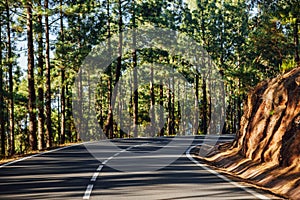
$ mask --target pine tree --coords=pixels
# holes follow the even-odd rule
[[[35,115],[36,107],[36,97],[35,93],[34,72],[34,49],[33,40],[32,9],[32,5],[33,5],[31,0],[26,1],[27,27],[27,33],[28,53],[28,90],[29,96],[28,100],[29,124],[29,139],[30,149],[35,150],[37,150],[37,144],[36,125],[36,113]]]
[[[46,110],[46,144],[48,148],[51,147],[52,147],[52,142],[53,138],[52,133],[52,128],[51,109],[51,74],[50,55],[50,44],[49,37],[50,33],[49,26],[49,5],[48,0],[45,0],[44,3],[44,8],[46,13],[45,16],[45,35],[46,39],[45,44],[45,54],[46,74],[46,94],[45,98]]]
[[[38,149],[41,150],[45,148],[44,127],[44,123],[45,119],[44,114],[44,89],[43,81],[44,69],[44,65],[43,56],[44,58],[43,51],[43,27],[41,10],[38,14],[37,18],[38,28],[37,32],[38,38],[38,88],[38,105],[37,103],[38,111]],[[39,6],[43,6],[42,5],[41,1],[38,2]]]
[[[3,80],[3,73],[2,48],[2,36],[3,10],[4,10],[1,6],[0,9],[0,119],[1,145],[1,154],[4,158],[6,155],[6,146],[5,142],[6,140],[5,133],[5,129],[4,110],[4,99]]]

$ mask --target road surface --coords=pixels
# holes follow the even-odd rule
[[[83,144],[67,147],[31,157],[23,159],[20,161],[0,166],[0,199],[6,200],[13,199],[26,199],[30,200],[35,199],[99,199],[119,200],[123,199],[138,200],[197,199],[279,199],[279,198],[247,186],[242,183],[233,182],[225,177],[206,167],[193,158],[190,154],[191,146],[186,147],[187,152],[183,152],[181,156],[169,165],[161,169],[155,171],[123,172],[110,167],[109,162],[122,158],[122,153],[129,151],[133,151],[137,153],[145,153],[159,149],[163,147],[172,139],[169,138],[143,138],[139,139],[114,140],[114,143],[120,147],[120,152],[106,152],[108,157],[101,162],[91,155]],[[204,137],[197,137],[193,142],[192,146],[201,143]],[[231,137],[224,137],[219,140],[230,140]]]

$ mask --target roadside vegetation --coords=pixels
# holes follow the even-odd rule
[[[94,46],[116,34],[126,30],[145,25],[167,28],[185,33],[192,38],[207,51],[217,66],[225,84],[226,120],[222,133],[237,134],[245,126],[242,116],[249,104],[243,103],[247,98],[247,93],[261,81],[267,80],[289,71],[299,65],[299,34],[300,6],[297,0],[286,1],[232,0],[217,1],[209,0],[181,1],[153,0],[142,1],[138,0],[6,0],[0,2],[0,151],[0,157],[4,158],[54,147],[59,145],[81,141],[81,136],[76,130],[72,114],[72,86],[82,62]],[[136,136],[123,133],[115,122],[111,105],[111,95],[116,83],[124,72],[137,66],[142,63],[151,63],[168,64],[183,75],[195,89],[200,113],[198,134],[206,134],[211,118],[211,99],[209,82],[203,74],[192,73],[190,65],[179,57],[172,56],[166,51],[158,49],[137,49],[129,55],[120,55],[99,78],[99,89],[97,93],[97,110],[99,123],[108,138]],[[156,135],[173,135],[177,133],[180,116],[180,106],[177,101],[180,94],[174,94],[167,87],[150,84],[132,92],[129,112],[135,124],[149,124],[149,108],[156,103],[164,106],[167,118],[164,128]],[[278,123],[277,108],[271,105],[267,113],[272,116],[262,127],[270,123]],[[293,98],[287,94],[278,100],[278,106],[285,98]],[[277,85],[283,79],[272,79]],[[120,36],[118,47],[124,42]],[[292,88],[285,86],[288,94]],[[263,132],[263,136],[268,136],[269,132]],[[277,101],[274,95],[270,101]],[[25,58],[26,63],[19,62]],[[88,103],[82,107],[88,107]],[[280,124],[274,128],[280,128]]]

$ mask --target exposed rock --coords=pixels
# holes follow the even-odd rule
[[[261,83],[250,92],[244,106],[244,113],[241,122],[241,127],[236,139],[231,146],[219,148],[219,152],[216,152],[209,157],[205,159],[214,165],[235,174],[240,177],[279,194],[286,196],[292,199],[300,199],[300,85],[300,66],[292,71],[268,81]]]

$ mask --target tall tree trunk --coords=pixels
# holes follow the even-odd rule
[[[65,88],[66,90],[66,96],[67,94],[66,101],[66,128],[69,142],[72,142],[73,141],[71,128],[72,126],[71,117],[72,113],[71,115],[71,110],[72,106],[70,98],[71,98],[71,94],[70,94],[68,85],[67,83]]]
[[[33,37],[33,33],[32,26],[33,28],[32,21],[32,1],[28,0],[26,8],[27,12],[27,31],[28,51],[28,86],[29,100],[28,104],[29,120],[29,141],[30,149],[33,150],[37,150],[37,144],[36,125],[36,112],[35,114],[36,108],[36,96],[35,92],[34,73],[34,52]]]
[[[173,92],[172,90],[171,97],[172,102],[171,105],[172,105],[171,120],[172,124],[171,122],[172,127],[171,125],[172,131],[172,135],[175,135],[175,88],[174,90],[175,86],[175,82],[174,71],[174,67],[173,69],[172,85]]]
[[[123,16],[122,9],[122,1],[120,0],[118,0],[118,10],[119,14],[118,25],[119,36],[118,47],[118,57],[117,61],[116,76],[116,81],[115,86],[118,83],[121,73],[122,50],[123,46],[123,32],[122,34],[123,28],[123,21],[122,14]]]
[[[83,136],[83,131],[86,130],[85,127],[86,123],[85,125],[86,120],[84,115],[83,114],[84,105],[83,100],[83,82],[82,84],[83,78],[83,72],[80,67],[80,58],[77,59],[78,75],[79,80],[78,83],[78,98],[79,106],[78,104],[79,110],[78,115],[80,116],[80,120],[76,123],[79,128],[76,135],[76,140],[77,142],[81,141],[81,136]],[[77,19],[77,27],[76,27],[78,35],[77,39],[77,43],[78,53],[80,54],[83,46],[81,40],[83,36],[81,32],[82,30],[81,23],[82,25],[82,15],[80,14]],[[79,3],[79,10],[83,9],[82,8],[82,3]]]
[[[124,102],[122,94],[122,89],[123,91],[122,87],[117,88],[119,89],[119,95],[118,106],[118,110],[119,116],[121,116],[123,111],[124,106]],[[125,133],[122,129],[123,126],[124,128],[124,124],[123,120],[120,120],[120,138],[124,138]]]
[[[78,108],[79,112],[80,120],[78,122],[78,126],[79,128],[77,132],[76,140],[77,142],[80,141],[80,138],[83,133],[81,132],[84,130],[83,127],[84,123],[83,110],[83,101],[81,100],[83,100],[82,96],[83,98],[83,93],[82,88],[83,90],[82,83],[82,70],[79,69],[78,78],[79,78],[78,85],[78,96],[79,106],[78,104],[79,110]]]
[[[6,139],[5,134],[5,128],[4,111],[4,103],[3,92],[4,94],[3,87],[3,73],[2,56],[2,46],[0,45],[0,117],[0,123],[1,141],[1,154],[4,158],[6,154],[6,147],[5,143]],[[0,30],[2,29],[2,13],[0,13]],[[2,31],[0,31],[0,44],[2,43]]]
[[[61,134],[61,139],[60,143],[63,144],[65,143],[66,133],[66,126],[65,128],[66,122],[66,113],[65,88],[65,70],[63,66],[61,66]],[[64,32],[63,17],[63,13],[62,8],[63,4],[62,0],[60,0],[60,33],[62,44],[64,44]],[[64,51],[61,52],[64,53]]]
[[[202,91],[203,95],[202,104],[202,128],[203,134],[207,134],[208,131],[206,130],[208,129],[207,122],[208,113],[207,108],[208,110],[207,101],[207,90],[206,77],[206,73],[207,72],[203,71],[202,76]],[[206,39],[206,33],[205,28],[206,26],[204,17],[205,15],[203,7],[203,5],[201,5],[201,24],[202,40],[204,44],[208,49],[208,43]],[[204,57],[203,56],[202,62],[202,66],[205,66],[206,62],[204,59],[206,58]]]
[[[46,47],[45,52],[46,72],[46,96],[45,94],[46,100],[46,137],[47,143],[46,141],[47,148],[52,147],[52,129],[51,110],[51,76],[50,72],[51,68],[50,63],[50,53],[49,34],[49,24],[48,13],[48,0],[45,0],[44,2],[45,12],[46,10],[45,19],[45,29]]]
[[[104,129],[107,138],[108,138],[112,135],[113,131],[113,122],[112,103],[112,66],[111,63],[108,67],[108,77],[109,75],[108,84],[108,96],[107,94],[109,107],[108,109],[108,113]],[[106,9],[107,15],[107,27],[108,41],[109,55],[111,58],[111,36],[110,11],[110,2],[111,1],[107,0],[107,5]]]
[[[164,105],[164,87],[162,82],[161,80],[159,87],[159,104],[161,107],[162,109]],[[160,131],[160,136],[164,136],[165,132],[164,124]],[[164,119],[164,112],[161,111],[160,114],[160,120],[163,121]]]
[[[134,137],[137,137],[138,135],[137,124],[138,126],[138,90],[137,71],[137,60],[136,41],[136,34],[135,27],[136,29],[135,4],[135,0],[132,1],[133,8],[132,12],[133,37],[133,48],[132,52],[133,64],[133,73],[134,91],[134,102],[133,100],[134,106],[133,116],[134,124]]]
[[[179,95],[183,95],[181,93],[180,87],[182,87],[182,84],[181,86],[179,81],[176,83],[178,83],[177,86],[178,90],[177,88],[177,94],[178,98],[177,105],[178,110],[177,115],[177,119],[179,123],[182,121],[181,120],[181,104],[184,104],[184,100],[181,100],[180,102],[180,98],[181,96]],[[184,133],[181,133],[179,128],[180,126],[180,124],[179,124],[178,125],[178,133],[176,133],[180,135],[182,134]]]
[[[161,107],[163,107],[163,93],[164,95],[163,90],[163,84],[161,80],[160,85],[160,100],[159,102]],[[160,136],[164,136],[164,124],[160,131]],[[160,115],[160,120],[163,121],[164,119],[163,120],[164,116],[164,114],[161,110]]]
[[[116,91],[118,90],[117,85],[118,82],[121,74],[122,56],[123,40],[123,32],[122,34],[123,28],[123,21],[122,16],[123,18],[122,7],[122,1],[120,0],[118,0],[118,10],[119,14],[118,25],[119,34],[118,49],[118,55],[117,62],[116,73],[115,78],[116,76],[114,87],[116,90]],[[111,138],[113,138],[113,119],[113,115],[111,112],[110,131],[111,129],[109,136]],[[115,102],[115,96],[112,96],[112,102]],[[114,105],[112,105],[112,110],[114,109]]]
[[[58,119],[57,123],[58,125],[57,130],[61,130],[61,123],[59,115],[60,117],[60,107],[61,109],[60,101],[61,103],[60,95],[57,94],[56,96],[56,100],[55,101],[57,102],[57,106],[53,106],[57,108],[57,115],[58,113],[57,121]],[[58,131],[58,140],[56,140],[59,144],[61,140],[61,136]]]
[[[168,96],[168,134],[169,136],[172,135],[172,99],[171,88],[170,90],[171,86],[171,80],[169,80]]]
[[[294,26],[294,39],[295,55],[295,62],[298,64],[300,64],[299,51],[299,33],[298,35],[299,30],[298,28],[299,22],[299,20],[296,15],[296,20]]]
[[[154,73],[153,68],[151,65],[150,72],[150,104],[151,112],[152,126],[154,127],[153,130],[157,131],[157,126],[155,116],[155,109],[154,111],[155,100],[154,83]],[[151,135],[155,136],[156,132]]]
[[[10,19],[9,5],[8,0],[6,0],[6,6],[7,34],[7,45],[8,49],[7,56],[7,60],[9,71],[9,127],[10,137],[9,154],[12,155],[15,153],[15,145],[14,126],[14,103],[13,84],[13,78],[12,67],[13,69],[12,60],[12,55],[11,38]]]
[[[99,122],[101,127],[103,127],[104,123],[103,114],[103,103],[104,99],[103,96],[103,92],[100,88],[100,94],[99,92],[100,97],[100,101],[101,103],[99,105],[100,109],[99,107],[100,112],[99,115],[100,113],[99,119],[100,117],[100,121]],[[103,84],[103,81],[101,76],[100,79],[100,83]]]
[[[241,130],[240,129],[240,123],[242,116],[242,104],[241,106],[242,102],[242,97],[239,91],[238,95],[237,100],[237,131]],[[239,78],[238,83],[239,90],[240,92],[241,90],[241,81]]]
[[[65,77],[65,70],[63,69],[61,69],[61,131],[60,136],[61,134],[61,139],[60,143],[63,144],[65,143],[66,135],[66,116],[65,112],[66,112],[65,89],[65,81],[64,83]]]
[[[207,89],[206,80],[204,77],[205,76],[203,73],[202,84],[202,91],[203,95],[202,104],[202,130],[204,134],[207,134],[207,117],[208,113],[207,108],[208,108],[207,103],[207,94],[206,87]]]
[[[44,92],[43,87],[44,89],[43,82],[43,77],[44,73],[43,64],[44,66],[43,59],[43,32],[42,15],[38,13],[38,19],[37,17],[39,29],[38,32],[38,149],[40,150],[44,148],[45,148],[44,133]],[[41,1],[39,1],[40,6],[41,5]]]
[[[198,108],[199,96],[199,75],[198,72],[195,76],[195,96],[196,94],[195,103],[195,108]],[[195,132],[198,134],[199,129],[198,122],[199,121],[198,116],[198,112],[195,112],[195,120],[194,124],[198,126],[194,127],[196,128]]]

